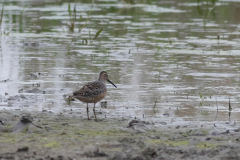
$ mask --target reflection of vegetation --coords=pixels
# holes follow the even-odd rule
[[[3,19],[4,9],[4,5],[2,8],[1,14],[0,25],[1,30],[2,32],[2,27],[1,29]],[[2,34],[9,35],[9,33],[12,31],[7,32],[3,31],[5,32]]]
[[[4,13],[4,5],[2,8],[0,19],[0,30],[2,30],[1,26],[2,26],[3,17]],[[22,13],[23,15],[24,7],[22,11],[21,12],[21,13],[19,17],[19,21],[21,22],[22,18]],[[13,30],[8,31],[10,32],[5,32],[4,30],[3,34],[8,35],[9,35],[9,33]],[[12,26],[14,27],[13,28],[17,25],[16,24]]]
[[[126,3],[134,4],[134,0],[121,0]]]
[[[1,28],[2,23],[4,10],[4,6],[3,5],[1,13],[0,26]]]
[[[0,29],[1,27],[0,31],[2,31],[2,27],[1,29],[3,19],[4,9],[4,5],[2,8],[0,20]],[[12,31],[6,32],[4,31],[5,36],[6,35],[10,35],[8,34]]]
[[[213,12],[215,8],[215,4],[216,2],[215,0],[211,0],[211,2],[210,4],[209,2],[210,0],[206,0],[206,8],[207,8],[204,12],[203,9],[201,7],[201,3],[200,5],[201,1],[203,3],[202,1],[198,0],[197,1],[197,9],[199,14],[202,15],[204,14],[203,20],[204,26],[206,25],[207,21],[208,17],[209,19],[210,14],[213,14],[215,16],[214,12]],[[210,7],[211,5],[211,9]]]
[[[204,18],[203,23],[204,21],[204,27],[206,25],[206,21],[208,18],[210,14],[213,10],[215,8],[215,4],[212,8],[208,9],[208,12],[206,12]]]

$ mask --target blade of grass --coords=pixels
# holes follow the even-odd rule
[[[23,8],[20,14],[19,19],[20,20],[21,19],[25,8]]]
[[[79,33],[88,23],[89,19],[89,14],[90,14],[92,10],[91,10],[88,15],[88,16],[87,20],[86,20],[84,25],[79,29]]]
[[[92,44],[93,40],[97,38],[102,31],[103,29],[102,27],[100,30],[96,32],[95,36],[91,41]]]
[[[91,42],[91,31],[89,29],[89,39]]]
[[[74,18],[73,16],[75,22],[76,20],[76,3],[74,6],[74,11],[73,9],[74,16],[73,14]]]
[[[80,23],[82,19],[82,15],[80,15],[79,20]]]
[[[75,25],[76,13],[76,3],[74,7],[73,14],[71,10],[71,5],[69,2],[68,9],[70,20],[70,24],[67,23],[66,25],[68,26],[70,32],[74,32]]]
[[[94,38],[93,39],[93,40],[97,38],[102,31],[103,29],[102,27],[96,34]]]
[[[68,12],[71,20],[72,15],[70,2],[68,6]]]
[[[3,17],[4,9],[4,5],[2,8],[1,15],[0,24],[0,28],[1,28]]]
[[[231,118],[230,120],[231,115],[232,107],[231,107],[230,96],[229,99],[229,122],[231,122]]]
[[[209,11],[205,13],[204,19],[203,23],[204,21],[204,27],[206,25],[206,21],[208,18],[210,14],[214,9],[216,5],[214,5],[211,9],[207,10]]]
[[[6,35],[9,35],[10,34],[12,30],[8,31],[10,32],[6,32],[4,31],[5,36]]]
[[[155,101],[155,103],[153,107],[153,112],[155,115],[156,111],[156,107],[157,101]]]

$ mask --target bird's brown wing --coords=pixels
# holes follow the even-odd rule
[[[94,81],[96,82],[91,82],[84,86],[78,91],[75,91],[73,94],[74,97],[89,97],[100,94],[100,93],[106,91],[104,90],[105,86],[104,84],[97,81],[98,82]]]

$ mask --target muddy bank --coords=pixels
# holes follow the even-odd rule
[[[106,118],[100,117],[99,123],[92,120],[87,120],[75,114],[57,114],[46,112],[33,112],[6,110],[0,110],[0,159],[115,159],[137,159],[141,160],[148,159],[240,159],[240,139],[239,124],[235,122],[170,122],[159,120],[151,121],[135,120],[128,118],[124,119],[120,118]]]

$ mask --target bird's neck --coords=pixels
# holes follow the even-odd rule
[[[105,80],[104,80],[100,78],[97,80],[105,84]]]

